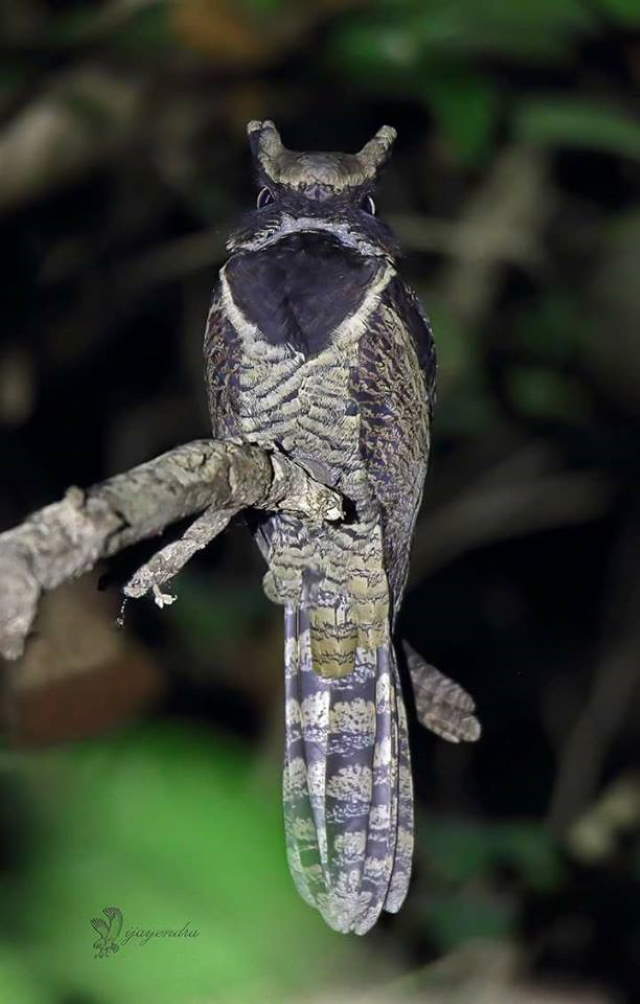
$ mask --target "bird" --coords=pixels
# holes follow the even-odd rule
[[[102,911],[108,920],[108,924],[100,917],[90,919],[91,925],[98,934],[98,938],[93,945],[96,952],[95,958],[104,957],[119,951],[118,939],[122,928],[123,918],[121,910],[117,907],[105,907]]]
[[[384,911],[397,913],[407,895],[413,855],[414,810],[408,732],[394,634],[407,579],[411,544],[427,471],[437,372],[436,352],[430,324],[417,297],[398,271],[399,248],[391,229],[377,216],[374,191],[397,134],[386,124],[356,154],[287,150],[272,120],[248,122],[247,131],[257,183],[256,204],[228,238],[226,259],[213,290],[204,339],[205,375],[214,438],[252,444],[295,461],[311,477],[341,494],[344,516],[335,523],[313,523],[294,513],[262,513],[252,518],[252,533],[268,567],[262,583],[267,597],[284,608],[285,732],[283,779],[284,827],[289,868],[299,893],[336,932],[366,934]],[[407,661],[427,725],[453,741],[478,737],[470,696],[407,648]]]

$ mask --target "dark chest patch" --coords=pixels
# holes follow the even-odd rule
[[[384,265],[377,257],[365,257],[322,234],[300,233],[283,239],[269,248],[254,252],[239,252],[228,261],[225,273],[235,303],[249,322],[257,326],[265,339],[272,344],[289,344],[309,358],[324,350],[330,344],[333,331],[358,310],[374,277]]]

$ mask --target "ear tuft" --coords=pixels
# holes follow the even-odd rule
[[[267,174],[271,174],[270,169],[284,149],[279,133],[272,120],[251,120],[247,125],[247,132],[250,146],[254,157]]]
[[[357,155],[366,173],[371,176],[376,174],[390,156],[392,146],[398,134],[393,127],[386,125],[380,128],[372,139],[364,145]]]

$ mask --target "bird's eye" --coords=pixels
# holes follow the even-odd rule
[[[259,191],[257,198],[257,208],[261,209],[268,205],[274,201],[274,197],[271,191],[266,186]]]
[[[365,212],[371,215],[375,215],[376,209],[374,199],[370,196],[366,196],[363,200],[361,204],[361,209]]]

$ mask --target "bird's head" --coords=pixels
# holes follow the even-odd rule
[[[386,226],[377,219],[373,193],[379,172],[389,157],[397,133],[392,127],[383,125],[358,153],[318,152],[301,152],[285,148],[273,121],[249,121],[247,128],[257,179],[258,191],[255,209],[229,241],[229,250],[264,247],[295,231],[323,230],[331,232],[338,240],[367,254],[393,255],[397,251],[394,238]]]

